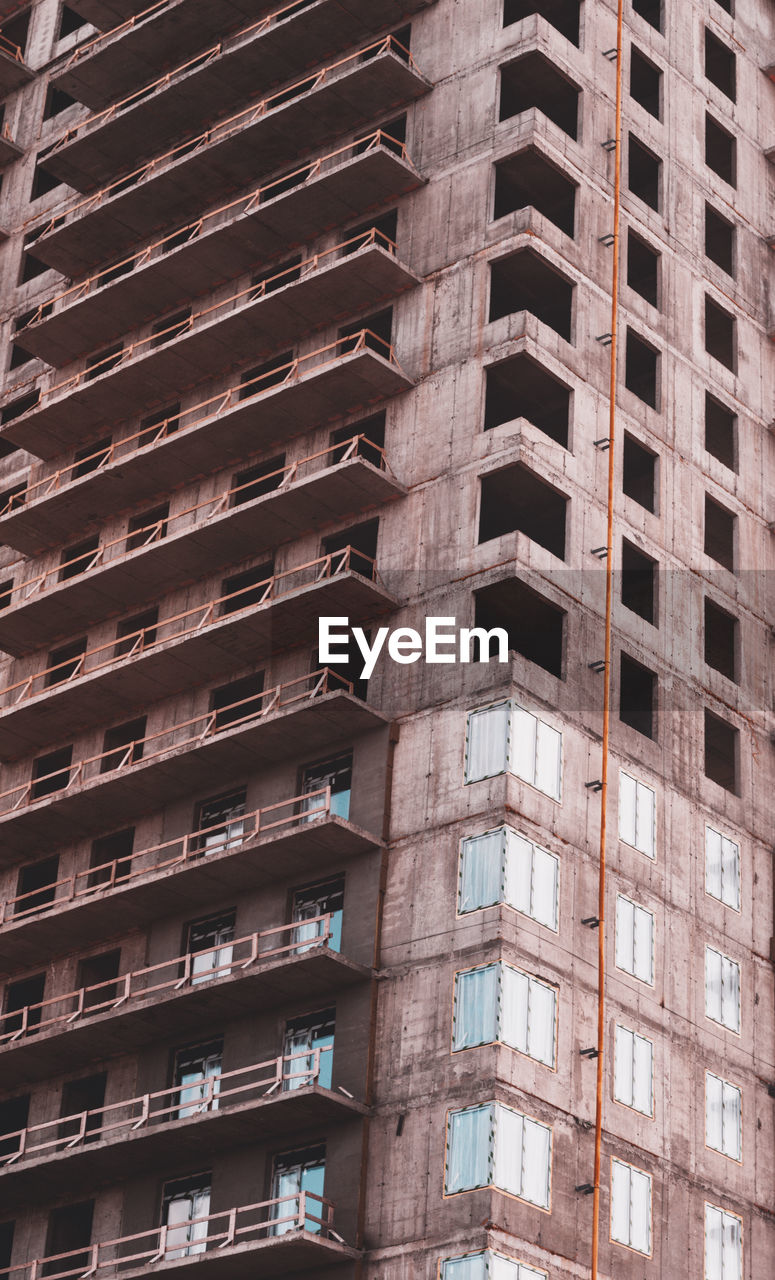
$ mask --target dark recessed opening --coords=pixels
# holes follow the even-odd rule
[[[109,729],[104,733],[102,758],[100,762],[100,773],[106,773],[140,760],[144,752],[144,740],[146,733],[146,717],[142,716]]]
[[[265,391],[269,388],[283,383],[289,375],[294,356],[293,350],[289,350],[246,371],[240,377],[240,387],[238,395],[239,400],[246,399]]]
[[[77,988],[85,988],[83,1002],[85,1008],[99,1008],[115,1000],[118,992],[113,980],[119,976],[121,951],[117,949],[111,951],[87,957],[80,961],[78,967]]]
[[[25,1095],[0,1102],[0,1159],[15,1155],[23,1149],[19,1133],[26,1128],[28,1123],[30,1095]],[[6,1267],[10,1268],[10,1257],[5,1261],[3,1254],[3,1230],[12,1224],[0,1224],[0,1268]],[[5,1135],[16,1135],[9,1138]]]
[[[706,776],[728,791],[738,794],[739,731],[735,728],[706,709],[704,714],[705,750],[704,772]]]
[[[503,423],[524,417],[550,438],[564,447],[568,448],[571,393],[570,388],[556,378],[530,356],[522,353],[486,369],[486,396],[484,429],[489,430]]]
[[[339,341],[336,354],[342,355],[357,349],[360,334],[365,330],[365,345],[384,357],[388,356],[392,337],[392,328],[393,312],[391,307],[364,317],[356,321],[340,328],[338,335]]]
[[[573,238],[575,227],[575,206],[577,185],[534,148],[530,148],[495,164],[494,219],[498,219],[516,210],[532,206],[569,236]]]
[[[620,720],[645,736],[655,739],[656,733],[657,690],[657,677],[655,673],[627,655],[622,652],[620,663],[620,691],[619,714]]]
[[[532,108],[538,109],[572,138],[576,139],[578,132],[578,113],[581,90],[563,75],[551,61],[542,54],[535,52],[526,55],[501,67],[499,120],[504,121]]]
[[[330,443],[339,447],[332,449],[328,457],[328,465],[336,465],[347,458],[361,457],[377,466],[382,466],[385,441],[386,413],[382,411],[366,418],[339,428],[331,433]],[[364,437],[358,440],[356,445],[352,443],[355,437]]]
[[[656,469],[657,455],[646,448],[632,435],[625,432],[623,442],[623,475],[622,488],[624,493],[649,511],[654,512],[656,504]]]
[[[30,200],[33,201],[64,185],[62,180],[48,172],[40,162],[35,166],[30,196]]]
[[[3,1021],[4,1033],[22,1029],[23,1023],[22,1010],[28,1009],[27,1028],[38,1025],[41,1020],[41,1010],[39,1006],[44,999],[46,973],[39,973],[10,983],[6,987],[4,1001],[4,1013],[7,1015],[18,1011],[18,1018],[5,1017]]]
[[[530,312],[570,342],[572,337],[573,301],[574,285],[550,266],[542,257],[530,250],[522,250],[490,264],[490,321],[524,310]]]
[[[189,306],[154,323],[151,331],[154,336],[150,344],[150,348],[158,348],[181,334],[190,328],[192,308]]]
[[[88,357],[85,362],[85,369],[84,380],[88,381],[100,376],[114,368],[121,362],[124,352],[123,342],[119,342]]]
[[[46,687],[51,687],[68,680],[81,672],[82,658],[87,646],[87,638],[83,637],[66,645],[50,651],[48,655],[45,682]]]
[[[13,1220],[0,1223],[0,1271],[11,1269],[15,1223]]]
[[[630,133],[628,147],[628,189],[651,208],[658,211],[660,207],[661,160]]]
[[[625,386],[638,397],[652,408],[657,409],[659,400],[659,353],[628,326],[626,338],[625,365]]]
[[[263,704],[262,696],[264,688],[264,673],[261,671],[231,682],[214,690],[211,695],[211,710],[215,712],[215,730],[219,731],[250,718],[259,713]]]
[[[86,20],[64,3],[61,8],[57,36],[57,40],[60,40],[71,34],[86,24]]]
[[[736,370],[736,325],[734,317],[705,294],[705,349],[711,356],[733,372]]]
[[[658,562],[626,539],[622,539],[621,596],[622,603],[630,610],[652,624],[656,622],[657,581]]]
[[[221,599],[220,614],[225,615],[253,605],[259,604],[265,599],[274,570],[274,564],[271,559],[227,578],[221,583]]]
[[[336,661],[328,660],[325,664],[321,661],[319,648],[312,649],[309,669],[312,674],[326,669],[334,675],[330,687],[334,689],[344,689],[347,683],[351,685],[353,695],[364,701],[367,699],[369,680],[363,677],[364,664],[363,655],[351,632],[347,632],[347,639],[337,646],[337,651],[347,656]],[[370,629],[364,629],[366,643],[371,644],[372,634]]]
[[[301,255],[297,254],[279,263],[273,263],[251,277],[251,284],[256,287],[250,294],[250,301],[264,296],[297,281],[300,277],[301,271],[300,267]]]
[[[705,399],[705,449],[732,471],[737,471],[737,415],[718,401],[711,394],[706,392]]]
[[[144,418],[141,423],[141,430],[136,437],[136,447],[142,447],[150,443],[155,443],[176,432],[179,426],[180,403],[176,402],[165,407]]]
[[[18,279],[19,284],[26,283],[44,273],[52,269],[44,262],[35,256],[30,252],[24,251],[21,258],[19,278]]]
[[[342,256],[347,256],[355,252],[370,240],[372,231],[376,231],[375,243],[379,246],[386,248],[382,236],[395,245],[397,240],[397,222],[398,218],[397,209],[392,210],[379,216],[375,216],[353,227],[348,228],[344,234],[346,245],[342,252]]]
[[[134,828],[128,828],[94,840],[91,847],[89,867],[92,868],[86,883],[89,888],[105,884],[113,884],[130,874],[135,832]]]
[[[125,546],[126,551],[131,551],[151,544],[165,537],[168,529],[169,503],[165,503],[150,509],[131,518],[128,523],[128,534]]]
[[[630,96],[658,120],[661,116],[661,88],[662,72],[635,47],[631,45],[630,82]]]
[[[375,132],[380,131],[379,144],[400,155],[406,141],[407,117],[405,113],[387,121],[383,121],[377,126],[372,126],[365,132],[359,135],[356,139],[352,148],[352,155],[362,154],[370,149],[374,144]],[[295,181],[301,181],[301,174]]]
[[[38,910],[54,901],[56,897],[56,887],[59,869],[59,856],[55,855],[25,866],[21,869],[18,876],[16,894],[22,900],[15,904],[14,915],[23,914],[30,911]]]
[[[632,11],[640,16],[660,33],[662,30],[662,0],[632,0]]]
[[[708,80],[733,101],[736,101],[736,57],[733,51],[706,28],[705,33],[705,74]]]
[[[580,0],[504,0],[503,19],[504,28],[536,13],[540,15],[570,41],[578,46],[580,27]]]
[[[41,392],[37,389],[18,398],[3,408],[0,412],[0,425],[5,425],[19,417],[33,408],[38,404]]]
[[[285,454],[283,453],[236,473],[232,479],[231,486],[232,490],[231,505],[235,506],[243,504],[277,489],[284,479]]]
[[[707,166],[731,186],[736,186],[736,142],[734,137],[706,112],[705,123],[705,158]]]
[[[657,307],[659,294],[659,272],[661,255],[631,230],[629,230],[627,245],[627,282],[630,287],[652,305]]]
[[[323,538],[321,548],[321,555],[330,555],[332,559],[330,572],[335,573],[341,568],[347,567],[367,578],[374,578],[378,540],[379,520],[372,520],[355,525]],[[349,562],[346,561],[347,548],[351,548],[349,555]]]
[[[86,571],[95,564],[95,559],[99,549],[99,535],[95,535],[90,538],[66,548],[61,553],[59,581],[65,581]]]
[[[5,40],[19,49],[23,58],[25,54],[32,11],[30,7],[25,13],[2,22],[2,35]]]
[[[99,469],[107,459],[112,441],[111,437],[106,437],[75,451],[74,458],[75,465],[72,471],[72,478],[75,479]]]
[[[706,203],[705,208],[705,252],[707,257],[731,276],[735,276],[734,261],[735,237],[735,226]]]
[[[734,571],[735,516],[706,493],[705,500],[704,550],[707,555],[730,571]]]
[[[561,559],[565,558],[567,498],[521,464],[515,465],[481,477],[481,499],[478,541],[482,543],[517,530]]]
[[[76,103],[76,99],[72,97],[65,91],[49,86],[46,96],[43,113],[43,120],[47,120],[53,118],[68,108]]]
[[[116,630],[116,643],[113,650],[113,658],[124,656],[133,653],[141,652],[146,648],[152,646],[156,638],[156,626],[158,619],[158,607],[153,607],[118,622]]]
[[[706,663],[733,681],[737,681],[738,620],[707,597],[704,601],[704,650]]]
[[[510,578],[475,592],[475,627],[487,630],[497,627],[505,629],[509,637],[509,649],[515,651],[560,679],[564,678],[564,639],[567,613],[518,579]]]
[[[31,791],[31,799],[36,800],[63,789],[68,786],[72,756],[72,745],[39,756],[33,763]]]
[[[99,1112],[104,1107],[107,1073],[102,1072],[80,1079],[66,1082],[63,1086],[60,1105],[60,1118],[71,1118],[57,1126],[57,1135],[58,1139],[77,1138],[81,1132],[81,1116],[85,1113],[98,1113],[88,1115],[84,1128],[84,1137],[86,1141],[94,1140],[88,1136],[101,1126],[103,1122],[110,1123],[110,1115],[103,1117]]]
[[[23,481],[0,493],[0,512],[6,514],[14,510],[18,510],[24,505],[27,491],[27,483]]]
[[[718,6],[726,12],[730,14],[734,14],[734,4],[733,0],[715,0]]]

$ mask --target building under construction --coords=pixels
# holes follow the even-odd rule
[[[772,681],[773,433],[772,280],[775,6],[766,0],[473,0],[0,0],[2,393],[0,423],[0,1268],[1,1280],[320,1278],[349,1280],[762,1280],[775,1272],[775,1062]],[[319,618],[345,618],[369,639],[437,617],[509,637],[503,663],[475,635],[469,661],[398,663],[384,650],[368,680],[354,640],[336,662],[320,646]]]

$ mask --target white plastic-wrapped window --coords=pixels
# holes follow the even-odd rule
[[[710,1072],[706,1072],[706,1142],[709,1147],[737,1161],[741,1160],[742,1148],[742,1095],[740,1089]]]
[[[740,1218],[706,1202],[705,1207],[705,1280],[742,1280],[742,1222]]]
[[[614,1158],[611,1170],[611,1239],[643,1254],[651,1255],[651,1176]]]
[[[620,771],[619,806],[619,838],[625,843],[635,848],[649,857],[654,858],[656,853],[656,795],[653,789],[640,782],[624,771]]]
[[[653,1116],[653,1045],[651,1041],[626,1028],[617,1025],[615,1032],[614,1096],[616,1100],[646,1115]]]
[[[706,826],[706,892],[736,910],[740,910],[740,850],[736,843],[713,828]]]

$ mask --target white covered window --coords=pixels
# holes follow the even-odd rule
[[[736,843],[713,828],[706,826],[706,866],[705,885],[707,893],[736,910],[740,910],[740,850]]]
[[[620,771],[619,810],[619,839],[634,848],[654,859],[656,850],[656,794],[652,788],[639,781],[624,771]]]
[[[560,800],[562,735],[554,728],[510,699],[496,704],[469,712],[467,725],[465,781],[470,783],[508,771],[555,799]]]
[[[441,1280],[547,1280],[547,1273],[511,1259],[493,1251],[487,1251],[444,1260],[441,1266]]]
[[[616,966],[647,984],[653,984],[654,917],[652,913],[621,895],[617,895],[616,907]]]
[[[614,1097],[619,1102],[649,1116],[653,1115],[653,1045],[650,1040],[624,1027],[617,1025],[615,1031]]]
[[[738,1217],[706,1202],[705,1207],[705,1280],[742,1280],[742,1220]]]
[[[559,859],[505,825],[482,835],[464,839],[461,848],[459,883],[459,912],[464,913],[503,902],[556,932],[558,926],[558,895]]]
[[[503,962],[495,963],[459,972],[455,976],[453,1031],[453,1051],[499,1041],[549,1066],[555,1065],[556,1013],[557,992],[554,987]]]
[[[710,946],[706,946],[705,955],[705,1010],[708,1018],[736,1032],[740,1031],[740,968],[739,964]]]
[[[643,1254],[651,1255],[651,1177],[641,1170],[613,1158],[611,1172],[611,1239]]]
[[[548,1210],[550,1197],[551,1135],[550,1128],[500,1103],[491,1103],[448,1113],[445,1194],[452,1194],[486,1186],[493,1186]]]
[[[706,1072],[706,1142],[709,1147],[739,1162],[742,1155],[742,1094],[739,1088],[710,1072]]]

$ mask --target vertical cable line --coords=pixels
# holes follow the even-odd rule
[[[623,0],[618,0],[617,20],[614,179],[613,241],[609,402],[609,434],[607,498],[605,629],[605,652],[603,714],[598,906],[598,1022],[592,1240],[591,1280],[598,1280],[600,1217],[600,1190],[603,1113],[605,1025],[605,931],[607,818],[612,652],[613,539],[616,392],[617,386],[617,355],[620,243],[622,107]]]

